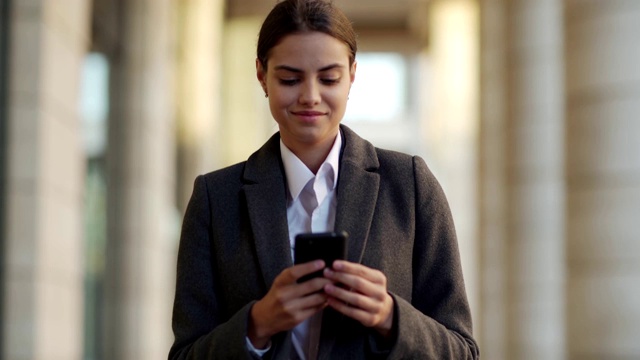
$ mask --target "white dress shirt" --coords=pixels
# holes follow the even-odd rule
[[[287,216],[292,259],[295,243],[295,236],[301,233],[334,231],[335,217],[337,200],[335,194],[338,176],[340,150],[342,145],[342,139],[339,133],[327,157],[315,175],[309,169],[305,164],[286,147],[282,141],[280,142],[281,156],[283,161],[289,192],[287,202]],[[294,328],[292,334],[292,340],[297,353],[301,360],[316,360],[319,341],[322,312],[319,312]]]

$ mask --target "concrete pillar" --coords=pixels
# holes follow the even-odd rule
[[[563,129],[564,111],[563,83],[562,0],[519,0],[507,2],[507,90],[508,117],[506,129],[507,191],[508,205],[507,228],[507,268],[509,293],[508,308],[508,359],[563,359],[565,354],[564,327],[564,286],[565,282],[564,239]]]
[[[178,42],[177,101],[178,161],[178,202],[181,214],[184,210],[193,190],[193,183],[196,176],[221,167],[223,159],[221,143],[225,137],[219,129],[222,115],[222,71],[223,53],[224,0],[193,0],[178,2],[180,17],[181,15]],[[251,69],[245,70],[251,73]]]
[[[108,183],[107,250],[105,280],[106,307],[104,359],[160,359],[166,357],[173,338],[170,326],[175,273],[175,250],[177,241],[175,211],[175,169],[174,86],[173,80],[174,54],[172,41],[174,37],[173,8],[174,2],[170,0],[129,0],[119,2],[118,46],[110,56],[112,67],[110,101],[109,135],[107,153]]]
[[[84,155],[81,146],[81,124],[78,112],[79,84],[82,61],[89,44],[89,2],[83,1],[55,2],[34,0],[30,1],[12,1],[9,61],[7,161],[6,233],[1,235],[5,238],[6,254],[3,284],[4,288],[3,351],[0,357],[13,360],[30,359],[82,359],[83,273],[83,234]]]
[[[432,100],[433,108],[426,127],[426,136],[430,149],[430,165],[443,187],[448,199],[456,226],[466,289],[474,321],[479,318],[478,284],[477,201],[477,167],[478,101],[479,18],[477,1],[473,0],[435,0],[430,2],[430,12],[429,19],[431,34],[429,53],[432,60],[433,70]],[[479,327],[474,326],[474,332],[478,334]]]
[[[480,328],[480,335],[478,339],[483,358],[498,360],[508,360],[507,351],[507,297],[506,230],[506,136],[507,96],[506,51],[506,15],[505,0],[485,0],[480,2],[480,29],[481,33],[480,54],[480,134],[478,147],[479,157],[479,209],[478,220],[480,263],[480,307],[479,318],[474,319],[474,323]]]
[[[567,156],[567,237],[568,277],[567,310],[569,355],[571,359],[636,359],[640,358],[640,252],[640,98],[640,51],[637,41],[640,30],[640,1],[614,1],[582,2],[565,0],[565,36],[567,100],[566,146]]]

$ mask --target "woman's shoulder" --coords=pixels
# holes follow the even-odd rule
[[[228,185],[228,184],[237,182],[239,185],[242,181],[243,174],[246,163],[245,161],[221,168],[199,176],[208,184],[217,185],[224,184]]]
[[[422,187],[428,189],[439,188],[440,184],[423,158],[417,155],[413,155],[391,150],[376,148],[377,157],[380,165],[378,171],[381,176],[393,182],[405,183],[420,183]]]
[[[413,174],[417,163],[424,164],[424,160],[421,157],[393,150],[379,148],[375,147],[378,160],[380,164],[380,170],[385,172],[394,173],[400,172],[401,173],[408,173]]]
[[[376,147],[375,149],[380,162],[391,163],[396,163],[402,165],[408,165],[412,163],[415,156],[416,155],[412,155],[398,151],[380,148]]]

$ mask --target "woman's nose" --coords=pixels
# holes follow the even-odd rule
[[[321,99],[319,85],[312,81],[305,83],[301,88],[301,92],[299,97],[299,101],[301,104],[312,105],[320,103]]]

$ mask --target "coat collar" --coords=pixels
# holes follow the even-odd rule
[[[288,232],[286,209],[286,182],[279,147],[279,134],[276,133],[256,152],[248,159],[244,170],[243,179],[248,211],[254,237],[258,260],[266,283],[268,289],[278,274],[286,268],[292,265]],[[337,189],[336,231],[345,231],[349,234],[348,261],[361,262],[376,204],[379,184],[379,176],[377,172],[379,165],[375,149],[370,143],[360,137],[346,126],[340,125],[343,140]]]

